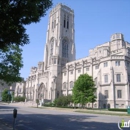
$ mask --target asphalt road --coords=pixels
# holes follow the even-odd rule
[[[128,121],[130,119],[127,117],[123,117],[104,115],[90,114],[86,114],[74,112],[66,111],[55,110],[45,109],[36,108],[20,107],[16,107],[9,105],[0,105],[0,119],[2,119],[2,120],[10,125],[14,124],[13,123],[13,117],[12,112],[13,114],[13,110],[15,107],[18,111],[18,115],[17,116],[15,125],[17,130],[119,130],[118,125],[117,125],[119,120],[120,122],[123,118]]]

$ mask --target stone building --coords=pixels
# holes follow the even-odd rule
[[[25,83],[17,83],[16,92],[18,91],[17,89],[24,86],[22,91],[24,92],[27,99],[34,101],[38,98],[43,102],[48,101],[52,101],[61,95],[65,95],[72,94],[72,90],[75,80],[82,74],[86,73],[93,77],[93,79],[95,82],[97,90],[96,95],[97,93],[97,100],[94,104],[94,107],[102,108],[106,108],[110,107],[113,108],[117,107],[124,108],[130,104],[130,84],[129,86],[130,78],[130,44],[124,40],[122,33],[117,33],[113,34],[108,42],[98,46],[93,49],[89,50],[89,56],[78,60],[76,60],[75,55],[76,54],[75,47],[75,42],[74,15],[74,11],[68,7],[59,3],[56,7],[51,10],[49,18],[46,41],[44,53],[44,62],[39,62],[37,67],[32,67],[30,74]],[[92,104],[87,104],[89,108]]]

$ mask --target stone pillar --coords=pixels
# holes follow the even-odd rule
[[[126,108],[129,104],[129,86],[128,75],[127,71],[128,72],[127,68],[125,68],[124,78],[125,77],[126,77],[126,81],[125,90],[124,95],[125,93],[125,100],[126,104],[125,102]],[[123,95],[123,92],[122,93]]]
[[[112,101],[112,105],[111,103],[110,106],[111,108],[115,108],[116,106],[115,107],[116,101],[116,96],[115,98],[116,95],[114,83],[114,72],[113,67],[110,68],[111,76],[111,81],[110,88],[111,94],[110,98],[111,96],[110,100]]]
[[[69,67],[67,65],[67,77],[66,90],[66,95],[68,95],[69,83]]]
[[[82,72],[80,73],[84,74],[84,61],[82,61]]]
[[[76,80],[76,63],[74,63],[74,83]]]

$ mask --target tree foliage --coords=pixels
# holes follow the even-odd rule
[[[11,96],[12,95],[8,94],[8,89],[4,89],[4,91],[2,93],[2,101],[8,102],[6,101],[11,101]]]
[[[19,71],[23,66],[22,59],[22,51],[19,47],[18,45],[9,45],[11,46],[4,48],[6,49],[1,50],[0,48],[0,79],[4,80],[7,83],[11,83],[19,81],[22,81],[22,77],[21,79]]]
[[[24,45],[29,43],[29,39],[28,36],[25,31],[26,31],[25,27],[23,26],[26,25],[30,24],[33,22],[39,22],[41,17],[44,16],[45,16],[46,12],[52,5],[52,0],[15,0],[0,0],[0,17],[1,15],[0,22],[0,48],[2,49],[10,45],[15,43],[17,45]]]
[[[23,65],[22,62],[22,51],[19,47],[29,43],[29,37],[27,33],[26,35],[26,30],[25,25],[30,25],[28,24],[39,22],[41,17],[45,16],[46,12],[52,5],[52,0],[6,0],[0,0],[0,46],[0,80],[4,81],[8,83],[10,82],[10,83],[14,82],[21,81],[20,75],[19,71]]]
[[[83,74],[81,75],[80,75],[78,79],[75,81],[74,86],[72,92],[73,92],[72,94],[72,98],[75,104],[80,103],[82,106],[89,102],[91,102],[95,101],[95,97],[94,94],[96,90],[95,86],[94,88],[95,85],[92,77],[87,74]]]

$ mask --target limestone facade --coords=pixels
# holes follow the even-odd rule
[[[74,11],[68,7],[59,3],[54,9],[50,12],[48,25],[44,55],[44,62],[39,62],[37,67],[32,67],[30,73],[29,77],[27,78],[25,82],[19,83],[16,84],[16,95],[25,95],[27,99],[34,101],[37,99],[44,101],[52,101],[61,95],[65,95],[72,94],[72,90],[75,80],[82,74],[86,73],[92,76],[95,82],[95,86],[97,89],[96,96],[97,94],[97,100],[94,104],[94,107],[102,108],[106,108],[110,107],[113,108],[117,107],[124,108],[130,105],[130,84],[129,86],[130,80],[130,43],[126,42],[122,34],[120,33],[116,33],[111,36],[110,41],[98,46],[93,49],[89,50],[89,56],[78,60],[75,59],[76,52],[75,49],[75,42],[74,15]],[[87,104],[89,108],[92,104]]]

